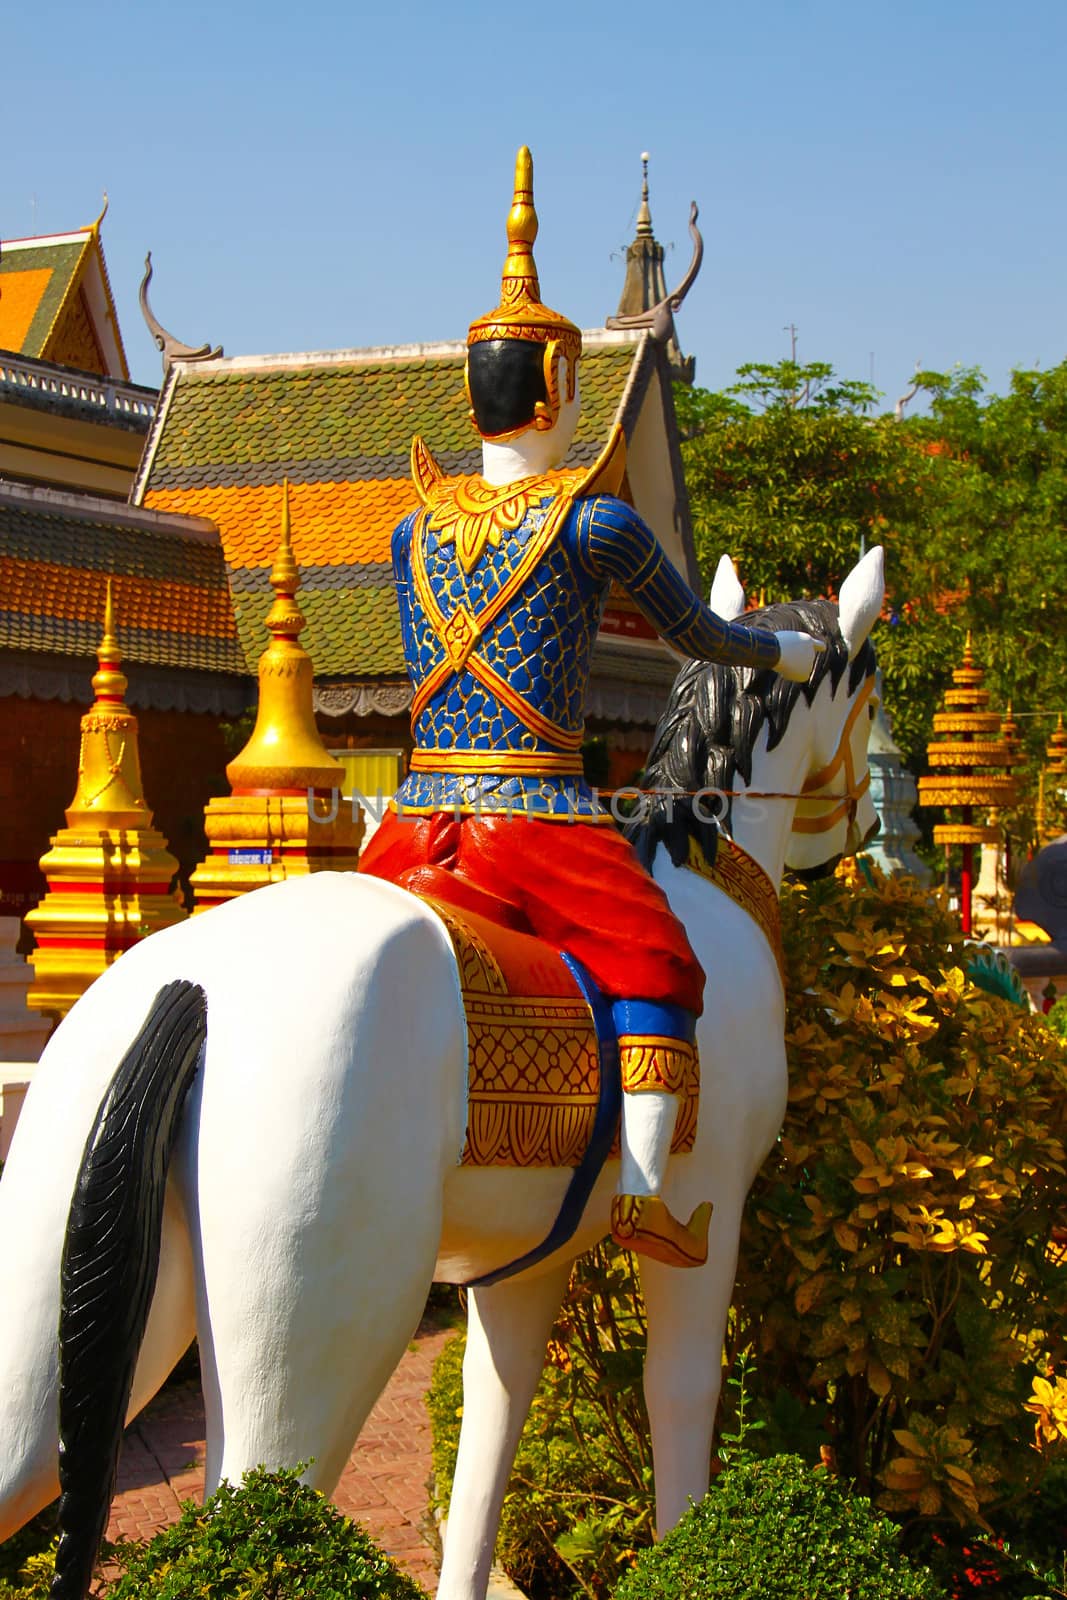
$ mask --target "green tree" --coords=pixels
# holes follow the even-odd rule
[[[784,362],[775,365],[749,364],[738,369],[738,382],[719,395],[699,390],[679,390],[678,409],[697,549],[704,579],[709,582],[722,552],[732,555],[752,596],[764,590],[769,600],[834,593],[866,543],[886,542],[891,567],[902,533],[922,527],[926,506],[922,490],[932,471],[929,457],[909,444],[891,418],[870,416],[877,396],[868,384],[838,380],[829,364]]]
[[[983,374],[974,369],[918,375],[930,411],[903,421],[874,413],[877,397],[870,385],[838,378],[828,364],[784,362],[740,367],[737,382],[721,393],[680,389],[677,400],[698,557],[707,584],[723,551],[733,555],[751,597],[782,598],[835,592],[864,544],[882,542],[887,552],[887,622],[876,639],[896,737],[912,770],[924,771],[932,719],[970,629],[997,708],[1011,700],[1022,725],[1031,775],[1036,773],[1052,725],[1047,717],[1067,705],[1067,665],[1062,622],[1067,592],[1067,361],[1046,372],[1016,370],[1006,396],[985,395]]]
[[[1015,370],[1006,395],[984,395],[984,376],[975,369],[918,375],[930,401],[929,414],[907,421],[901,431],[937,465],[932,480],[935,504],[924,543],[908,540],[902,545],[897,580],[906,589],[920,637],[927,634],[935,616],[950,616],[957,634],[972,628],[977,659],[986,669],[994,704],[1003,707],[1010,698],[1020,721],[1032,771],[1040,764],[1056,711],[1067,708],[1067,660],[1063,621],[1067,588],[1067,360],[1047,371]],[[889,660],[903,669],[905,637],[889,641]]]

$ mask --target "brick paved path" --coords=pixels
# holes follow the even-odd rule
[[[438,1557],[428,1538],[428,1481],[431,1469],[429,1420],[424,1403],[434,1361],[452,1332],[420,1330],[367,1421],[333,1496],[340,1510],[363,1525],[386,1552],[432,1593],[438,1573]],[[200,1497],[203,1489],[204,1415],[199,1384],[191,1382],[166,1389],[131,1426],[125,1438],[107,1537],[145,1539],[179,1518],[181,1500]]]

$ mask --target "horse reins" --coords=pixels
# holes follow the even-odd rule
[[[837,801],[832,810],[819,817],[794,817],[791,831],[803,834],[817,834],[827,831],[846,815],[850,824],[855,820],[859,800],[870,786],[871,776],[868,766],[860,782],[856,782],[851,743],[851,736],[856,721],[873,694],[875,680],[872,675],[866,682],[862,691],[857,697],[845,721],[836,752],[829,763],[805,781],[798,798],[802,801],[812,796],[808,803]],[[844,771],[845,791],[843,795],[821,795],[817,792],[833,779],[843,765]]]
[[[801,801],[810,804],[836,802],[831,810],[821,816],[794,817],[791,831],[806,834],[817,834],[828,831],[846,814],[850,823],[855,820],[859,800],[869,788],[871,780],[869,767],[857,783],[851,745],[851,736],[857,719],[870,700],[876,682],[872,675],[852,706],[845,721],[835,754],[827,764],[805,780],[800,791],[763,791],[747,789],[722,789],[712,786],[704,790],[669,792],[674,793],[700,794],[711,793],[728,798]],[[846,789],[843,793],[819,794],[820,790],[833,779],[843,766]],[[658,790],[636,790],[642,794],[657,794]]]

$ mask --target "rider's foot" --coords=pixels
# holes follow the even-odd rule
[[[704,1202],[695,1209],[686,1225],[677,1220],[659,1195],[640,1195],[618,1194],[613,1198],[611,1213],[611,1236],[617,1244],[665,1264],[680,1267],[697,1267],[706,1263],[708,1251],[708,1230],[712,1213],[712,1203]]]

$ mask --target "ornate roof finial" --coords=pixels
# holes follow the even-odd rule
[[[674,314],[681,306],[700,269],[703,253],[703,240],[697,225],[698,207],[692,202],[688,227],[693,243],[693,254],[687,274],[673,292],[667,293],[663,266],[665,250],[653,235],[648,188],[648,152],[642,152],[642,197],[638,212],[635,238],[626,251],[626,277],[616,314],[604,320],[608,329],[630,329],[647,328],[657,342],[666,346],[672,374],[681,381],[692,382],[695,374],[695,359],[682,356],[674,326]]]
[[[139,301],[142,315],[155,344],[162,354],[164,377],[175,359],[187,361],[211,360],[223,356],[222,345],[212,347],[205,343],[198,347],[193,347],[179,341],[160,324],[153,314],[148,297],[148,288],[153,275],[151,251],[145,257],[145,272],[139,290]]]
[[[1040,849],[1045,842],[1048,833],[1047,822],[1045,783],[1045,769],[1040,769],[1039,774],[1037,799],[1035,806],[1035,833],[1037,848]]]
[[[641,154],[642,168],[642,192],[641,203],[638,211],[636,232],[638,237],[653,237],[652,223],[649,202],[648,167],[650,157],[647,151]]]
[[[89,231],[94,234],[98,234],[109,209],[109,196],[106,188],[103,192],[103,205],[99,214],[95,220],[90,226]]]

